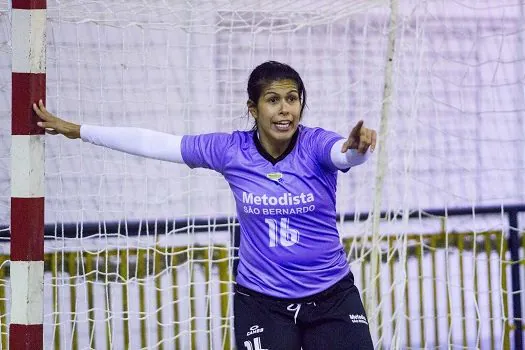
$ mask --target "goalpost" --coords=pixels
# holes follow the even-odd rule
[[[249,73],[259,63],[271,59],[289,63],[303,76],[309,97],[303,123],[346,134],[359,118],[379,132],[379,149],[368,163],[339,176],[337,199],[340,233],[367,311],[374,342],[378,348],[519,348],[523,294],[523,237],[518,219],[525,213],[525,104],[524,75],[525,5],[511,0],[482,3],[403,0],[335,0],[327,1],[225,0],[169,1],[0,0],[0,116],[4,116],[0,135],[0,203],[0,349],[162,348],[199,349],[233,349],[232,285],[237,258],[238,234],[233,198],[225,181],[213,172],[131,156],[60,137],[46,136],[36,127],[30,104],[42,97],[51,112],[76,123],[142,127],[181,135],[251,128],[246,109],[246,86]],[[509,219],[509,205],[517,215]]]

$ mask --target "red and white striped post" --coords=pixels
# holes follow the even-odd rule
[[[36,125],[38,116],[32,111],[32,104],[40,99],[45,100],[45,90],[46,0],[12,0],[12,112],[11,177],[11,223],[10,252],[11,262],[10,269],[11,291],[11,319],[9,333],[9,345],[11,350],[24,349],[38,350],[43,349],[43,295],[44,253],[44,131]]]

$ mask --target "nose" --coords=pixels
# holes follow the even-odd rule
[[[289,112],[290,105],[284,98],[281,103],[281,114],[287,115]]]

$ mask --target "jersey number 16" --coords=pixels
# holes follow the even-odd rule
[[[275,247],[279,243],[283,246],[287,247],[296,244],[299,240],[299,231],[295,229],[290,228],[289,223],[289,218],[280,218],[280,225],[276,219],[272,219],[266,218],[265,221],[268,225],[269,241],[269,247]]]

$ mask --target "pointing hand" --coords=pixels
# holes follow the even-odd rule
[[[344,153],[349,149],[356,149],[360,154],[365,154],[370,147],[371,152],[373,152],[376,146],[376,141],[377,135],[375,130],[363,127],[364,122],[361,119],[354,127],[351,132],[347,140],[343,145],[341,152]]]

